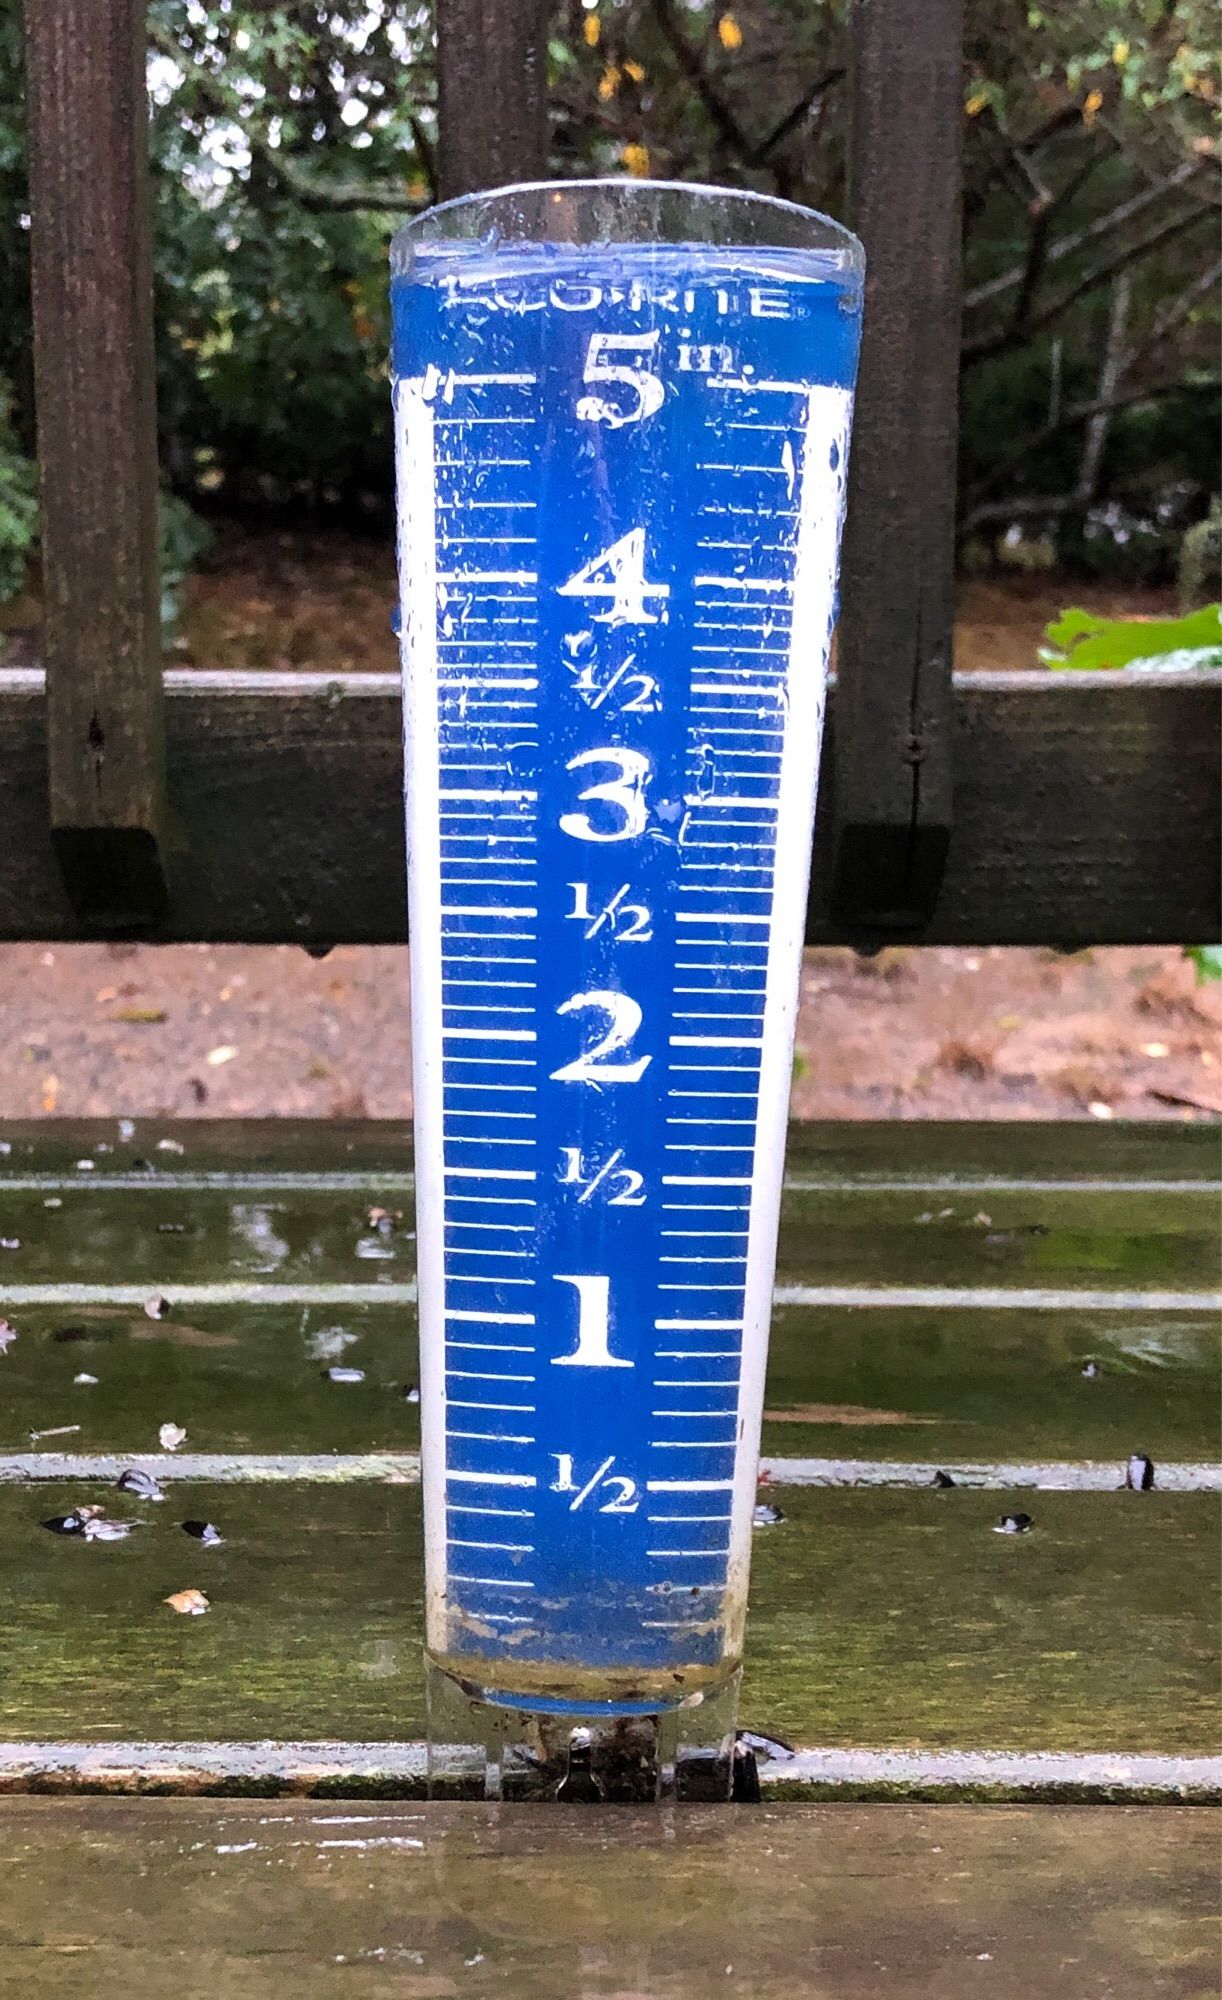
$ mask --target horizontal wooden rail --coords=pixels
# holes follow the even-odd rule
[[[1216,768],[1222,674],[1183,674],[1152,681],[1123,674],[974,674],[956,677],[954,835],[937,912],[910,941],[949,944],[1208,942],[1222,934]],[[174,807],[171,835],[176,894],[159,939],[306,943],[397,942],[405,935],[399,688],[392,675],[226,674],[181,670],[166,674],[168,757]],[[52,851],[44,777],[46,710],[41,673],[0,670],[0,938],[54,940],[88,935],[67,899]],[[830,916],[831,783],[822,793],[808,938],[811,942],[875,942]],[[836,768],[829,743],[824,776]]]

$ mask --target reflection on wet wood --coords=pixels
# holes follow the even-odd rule
[[[529,1995],[531,2000],[579,2000],[627,1994],[678,2000],[963,2000],[986,1992],[992,2000],[1084,2000],[1087,1995],[1163,1994],[1203,2000],[1216,1986],[1216,1834],[1211,1815],[1187,1810],[803,1806],[583,1812],[578,1808],[235,1802],[7,1801],[0,1816],[7,1862],[0,1918],[0,1981],[34,2000],[164,2000],[168,1969],[183,2000],[337,2000],[357,1990],[374,1996]]]

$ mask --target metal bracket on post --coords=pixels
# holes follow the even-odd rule
[[[143,0],[26,0],[35,372],[41,481],[44,630],[52,839],[70,899],[83,925],[106,934],[147,931],[160,921],[167,903],[164,869],[165,751],[160,655],[156,425]]]
[[[962,0],[854,0],[852,11],[850,217],[867,250],[865,310],[843,556],[833,786],[835,845],[833,900],[837,917],[865,942],[918,934],[936,905],[952,824],[952,664],[957,413],[961,295]]]

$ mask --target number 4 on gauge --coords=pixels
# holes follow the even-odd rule
[[[639,526],[631,530],[592,558],[556,589],[559,595],[591,598],[604,597],[612,600],[609,610],[595,614],[595,622],[617,625],[624,623],[651,624],[659,622],[657,616],[645,608],[645,598],[667,599],[670,595],[670,585],[646,581],[645,573],[645,529]]]

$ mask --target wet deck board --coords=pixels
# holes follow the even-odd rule
[[[1217,1458],[1219,1379],[1218,1315],[1199,1310],[1082,1310],[1069,1303],[1055,1308],[853,1307],[779,1306],[770,1343],[764,1450],[769,1455],[933,1462],[1073,1460],[1112,1464],[1117,1484],[1130,1451],[1144,1449],[1158,1464]],[[417,1376],[415,1308],[401,1304],[171,1303],[165,1320],[150,1320],[140,1304],[5,1305],[0,1271],[0,1307],[19,1332],[5,1359],[0,1406],[0,1462],[38,1450],[137,1455],[156,1451],[159,1426],[169,1418],[187,1427],[191,1450],[208,1453],[324,1453],[413,1452],[419,1444],[419,1407],[404,1398]],[[365,1382],[338,1386],[324,1376],[330,1360],[363,1369]],[[1082,1375],[1090,1359],[1100,1372]]]
[[[947,1757],[970,1792],[989,1756],[1069,1759],[1114,1758],[1112,1777],[1091,1765],[1081,1795],[1217,1790],[1216,1590],[1218,1529],[1218,1489],[1217,1144],[1202,1128],[892,1126],[801,1129],[791,1139],[764,1442],[785,1522],[757,1536],[744,1720],[796,1743],[795,1789],[839,1782],[815,1752],[864,1757],[851,1790],[917,1789]],[[403,1397],[416,1372],[410,1154],[399,1126],[56,1126],[0,1132],[0,1311],[18,1331],[0,1363],[0,1617],[11,1637],[0,1687],[0,1736],[47,1753],[8,1759],[0,1783],[70,1782],[95,1745],[203,1744],[225,1783],[239,1778],[238,1744],[383,1744],[406,1790],[419,1783],[420,1700],[418,1410]],[[147,1523],[114,1547],[56,1540],[38,1523],[88,1497]],[[128,1506],[105,1485],[125,1458],[160,1465],[171,1486],[163,1507]],[[1160,1470],[1153,1494],[1121,1493],[1124,1459],[1148,1451]],[[210,1589],[208,1617],[179,1620],[160,1600],[188,1583]],[[174,1524],[203,1514],[223,1527],[227,1547],[205,1552]],[[1031,1534],[1003,1538],[991,1526],[1008,1505],[1036,1516]],[[156,1432],[169,1419],[188,1429],[183,1455],[160,1455]],[[323,1377],[328,1359],[364,1368],[365,1381],[340,1388]],[[387,1237],[368,1225],[371,1205],[404,1212]],[[994,1788],[1022,1794],[1039,1777],[1037,1764]],[[927,1490],[935,1467],[954,1469],[958,1491]],[[1148,1784],[1136,1759],[1163,1760]]]
[[[729,1808],[639,1809],[335,1806],[314,1803],[90,1800],[5,1802],[0,1811],[5,1893],[0,1908],[0,1984],[30,2000],[198,2000],[346,2000],[346,1995],[589,2000],[644,1994],[670,2000],[973,2000],[1118,2000],[1118,1996],[1203,2000],[1216,1993],[1218,1887],[1213,1816],[1190,1810],[796,1806],[741,1813]]]
[[[1220,1555],[1217,1502],[1209,1495],[1019,1494],[1036,1525],[1020,1538],[992,1531],[1007,1494],[801,1491],[780,1492],[784,1522],[756,1534],[743,1721],[798,1746],[1141,1753],[1183,1757],[1209,1752],[1218,1734],[1216,1581]],[[0,1738],[58,1740],[348,1738],[364,1742],[422,1738],[419,1488],[368,1483],[344,1486],[186,1485],[155,1506],[112,1496],[120,1513],[143,1524],[116,1546],[52,1536],[39,1523],[83,1498],[109,1497],[97,1482],[0,1489],[0,1626],[7,1635],[0,1691]],[[162,1600],[183,1587],[203,1588],[213,1608],[203,1617],[179,1617]],[[206,1550],[180,1530],[181,1518],[203,1516],[218,1525],[226,1544]]]

